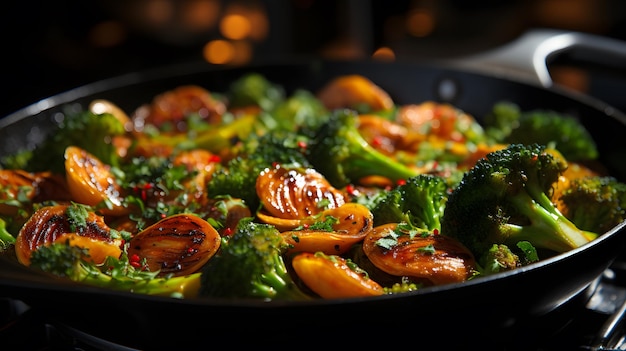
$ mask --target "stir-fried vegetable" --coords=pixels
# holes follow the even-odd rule
[[[316,92],[301,89],[291,92],[255,72],[234,80],[227,91],[212,92],[194,84],[175,87],[132,111],[123,111],[113,101],[95,100],[84,110],[77,105],[67,106],[61,123],[39,147],[2,157],[0,173],[0,253],[25,265],[84,284],[137,293],[179,297],[281,300],[364,297],[403,293],[430,286],[457,283],[525,265],[583,245],[624,220],[622,182],[576,162],[597,158],[597,149],[581,123],[552,111],[524,112],[509,103],[497,104],[483,127],[471,114],[452,105],[428,101],[402,105],[368,78],[357,75],[339,76]]]

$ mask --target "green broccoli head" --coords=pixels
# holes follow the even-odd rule
[[[259,116],[263,123],[265,128],[271,130],[303,131],[306,132],[316,129],[325,122],[328,116],[328,112],[320,100],[312,93],[306,90],[296,90],[290,97],[278,103],[270,110],[263,111]]]
[[[421,288],[420,284],[413,282],[407,277],[401,277],[401,281],[394,283],[390,286],[383,287],[384,294],[400,294],[415,291]]]
[[[220,249],[203,268],[200,295],[210,297],[233,298],[248,298],[270,300],[304,300],[311,298],[300,290],[290,275],[284,262],[282,255],[287,248],[280,233],[274,226],[253,222],[252,216],[241,220],[232,236],[223,237]]]
[[[478,260],[478,262],[481,268],[480,271],[482,275],[487,275],[494,274],[499,272],[511,270],[522,266],[522,262],[517,254],[512,251],[506,244],[493,244],[490,249],[483,254]]]
[[[354,110],[344,109],[333,110],[326,123],[319,128],[315,134],[309,150],[309,159],[312,165],[334,186],[340,188],[350,183],[357,182],[364,177],[377,175],[385,177],[394,182],[407,179],[418,174],[418,172],[378,151],[370,145],[358,131],[358,115]]]
[[[64,165],[64,157],[65,149],[69,146],[77,146],[89,152],[106,164],[117,166],[120,158],[115,147],[112,143],[112,137],[126,133],[123,123],[110,113],[96,114],[90,111],[75,111],[68,106],[64,112],[64,118],[46,139],[32,151],[20,153],[19,160],[4,159],[4,163],[19,162],[19,167],[29,171],[51,171],[61,174],[65,172]]]
[[[258,73],[248,73],[232,82],[227,93],[231,106],[236,107],[258,106],[264,110],[270,110],[285,99],[285,94],[284,89],[279,85],[273,83],[264,76]]]
[[[9,232],[7,226],[8,226],[6,221],[2,218],[0,218],[0,253],[6,251],[10,248],[15,244],[16,240],[15,236]]]
[[[397,186],[377,199],[371,210],[374,216],[374,225],[376,226],[388,223],[397,223],[406,222],[411,224],[416,227],[429,230],[441,230],[441,225],[440,220],[443,214],[448,195],[449,188],[446,179],[440,176],[423,174],[407,179],[405,183]]]
[[[525,144],[536,143],[544,145],[551,145],[562,153],[567,160],[573,161],[592,160],[597,158],[599,154],[594,140],[589,132],[579,120],[569,115],[550,110],[537,110],[522,112],[518,106],[509,102],[501,102],[495,105],[491,113],[485,117],[485,121],[487,134],[499,142],[508,143],[518,143]]]
[[[510,247],[504,244],[493,244],[491,248],[478,258],[479,270],[480,274],[484,276],[501,272],[512,270],[519,267],[535,262],[539,260],[535,247],[527,241],[521,241],[517,243],[516,247]]]
[[[452,192],[448,198],[442,220],[442,234],[457,238],[471,250],[476,257],[481,257],[495,244],[504,244],[514,246],[521,241],[527,241],[538,249],[544,249],[559,253],[573,249],[585,244],[598,235],[579,229],[560,212],[549,196],[553,185],[568,165],[566,161],[546,151],[545,147],[538,144],[511,144],[507,148],[490,153],[467,172],[460,183]]]
[[[253,159],[245,155],[240,155],[228,161],[226,165],[218,166],[207,185],[207,193],[210,198],[214,198],[228,195],[233,197],[242,199],[248,207],[254,208],[260,204],[255,187],[257,177],[264,168],[264,164],[259,164]]]
[[[569,185],[563,192],[558,200],[562,213],[580,228],[586,230],[598,233],[603,233],[608,231],[625,220],[626,220],[626,184],[611,176],[589,176],[581,178],[576,178],[569,181]]]
[[[518,125],[520,117],[522,113],[518,105],[507,101],[501,101],[493,105],[491,112],[485,115],[483,122],[485,133],[488,137],[499,143],[503,143],[506,139]]]

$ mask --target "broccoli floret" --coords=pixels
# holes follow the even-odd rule
[[[397,283],[392,284],[391,286],[387,286],[383,287],[384,294],[399,294],[414,291],[419,289],[422,287],[416,283],[411,281],[406,277],[402,277],[401,281]]]
[[[481,275],[488,275],[510,270],[538,261],[538,256],[535,248],[528,241],[519,241],[516,249],[511,249],[508,245],[502,244],[493,244],[491,248],[478,259],[479,270]]]
[[[558,200],[560,209],[562,213],[580,228],[586,230],[598,233],[603,233],[608,231],[626,219],[626,184],[611,176],[588,176],[586,177],[571,179],[567,187]]]
[[[595,238],[597,234],[582,230],[564,216],[550,199],[549,194],[554,184],[567,166],[566,161],[546,151],[546,147],[536,144],[511,144],[506,148],[490,153],[467,172],[460,183],[452,192],[448,198],[442,219],[442,234],[456,238],[469,248],[479,258],[495,244],[503,244],[514,246],[521,241],[527,241],[538,249],[544,249],[559,253],[584,245]]]
[[[222,237],[222,243],[219,250],[204,267],[202,271],[202,281],[200,296],[231,298],[249,298],[269,300],[305,300],[313,298],[299,289],[289,272],[282,256],[287,248],[279,231],[273,225],[254,223],[252,217],[241,219],[233,235]]]
[[[64,154],[67,147],[72,145],[77,146],[89,152],[105,163],[117,167],[120,158],[115,147],[112,143],[112,137],[125,134],[123,123],[110,113],[96,114],[90,111],[74,110],[68,105],[64,112],[64,117],[55,130],[39,145],[34,150],[19,153],[16,160],[7,159],[3,160],[5,166],[9,167],[19,162],[20,168],[30,171],[50,171],[61,174],[65,172],[64,163]]]
[[[14,245],[16,240],[15,236],[12,235],[7,229],[7,224],[5,220],[1,218],[0,219],[0,253],[3,252]]]
[[[264,76],[258,73],[249,73],[232,82],[226,95],[230,102],[231,106],[236,107],[258,106],[264,110],[270,110],[285,99],[285,92],[282,86],[272,83]]]
[[[130,263],[127,254],[123,252],[120,258],[108,257],[102,265],[98,265],[88,259],[89,255],[88,249],[82,247],[71,245],[67,242],[56,242],[49,245],[42,246],[32,253],[30,267],[78,282],[93,286],[116,290],[143,294],[165,296],[179,298],[188,298],[197,296],[200,285],[201,273],[195,273],[187,276],[167,277],[157,277],[158,271],[148,271],[137,269]]]
[[[408,178],[405,182],[386,192],[375,201],[375,205],[370,209],[374,217],[374,225],[376,226],[388,223],[399,223],[404,222],[411,223],[413,226],[431,231],[436,230],[441,231],[441,226],[440,219],[443,215],[449,188],[444,177],[433,175],[423,174]]]
[[[238,222],[242,218],[248,217],[252,214],[249,208],[242,199],[232,197],[228,195],[218,196],[210,200],[211,203],[210,210],[206,217],[207,221],[222,235],[229,235],[235,228]]]
[[[322,103],[312,92],[302,89],[298,89],[288,98],[282,86],[273,83],[261,74],[255,73],[250,73],[241,77],[230,86],[227,96],[232,108],[258,107],[260,111],[258,118],[265,130],[274,130],[279,129],[291,131],[295,131],[303,129],[314,129],[325,120],[328,111]]]
[[[309,167],[310,165],[305,155],[308,138],[294,132],[280,131],[274,131],[258,136],[251,136],[242,147],[241,151],[233,158],[223,165],[218,166],[207,185],[207,192],[209,197],[214,197],[226,195],[242,199],[249,208],[253,209],[260,205],[256,190],[256,180],[258,176],[264,169],[277,163],[282,164]]]
[[[521,113],[520,107],[516,104],[506,101],[502,101],[495,104],[492,108],[491,112],[486,115],[483,120],[484,131],[487,136],[497,142],[504,142],[509,135],[511,134],[513,129],[517,127]]]
[[[544,145],[551,145],[563,154],[567,160],[572,161],[592,160],[597,158],[599,154],[596,144],[589,132],[579,120],[569,115],[550,110],[537,110],[522,112],[518,105],[508,102],[501,102],[493,106],[492,113],[485,118],[485,128],[488,134],[498,142],[527,144],[536,143]]]
[[[358,115],[354,110],[344,109],[338,109],[331,113],[328,120],[316,131],[309,149],[309,159],[314,168],[324,175],[333,186],[340,188],[350,183],[357,182],[363,177],[375,175],[385,177],[394,182],[416,176],[419,172],[389,157],[378,151],[369,144],[358,131]]]
[[[7,169],[32,169],[32,166],[29,166],[30,161],[33,157],[33,150],[27,149],[23,149],[12,154],[4,156],[0,158],[0,168]]]
[[[506,244],[493,244],[491,248],[479,258],[478,262],[481,274],[486,275],[494,274],[499,272],[511,270],[522,266],[519,256],[512,251]]]
[[[226,162],[227,164],[218,166],[214,172],[207,186],[207,195],[211,198],[228,195],[233,197],[242,199],[247,206],[252,209],[257,207],[260,203],[257,196],[255,186],[257,177],[266,165],[251,155],[240,155]]]
[[[276,104],[272,109],[263,111],[259,116],[263,123],[266,129],[273,130],[299,131],[305,133],[316,129],[328,119],[328,112],[325,107],[317,97],[307,90],[297,90],[287,99]]]

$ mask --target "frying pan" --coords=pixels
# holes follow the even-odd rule
[[[300,302],[213,299],[181,300],[119,292],[74,284],[39,274],[5,258],[0,259],[0,295],[21,301],[37,310],[49,320],[131,348],[146,349],[211,349],[219,345],[259,347],[263,349],[297,348],[306,345],[324,347],[362,347],[377,343],[390,347],[412,345],[416,348],[435,347],[439,349],[466,347],[495,348],[506,344],[512,326],[526,319],[544,315],[565,303],[586,293],[596,280],[623,251],[626,223],[622,223],[597,239],[579,248],[521,268],[466,282],[428,288],[400,295]],[[302,87],[314,91],[338,75],[360,74],[369,78],[388,92],[397,103],[414,103],[430,100],[451,103],[479,119],[489,112],[494,103],[503,100],[515,101],[523,109],[552,109],[578,117],[596,139],[601,157],[609,172],[621,180],[626,179],[626,141],[626,115],[595,98],[554,86],[545,76],[538,80],[535,68],[520,74],[506,75],[507,69],[496,68],[492,61],[504,52],[499,50],[462,61],[416,62],[329,61],[312,59],[257,64],[245,67],[217,67],[199,63],[173,66],[118,77],[94,83],[39,101],[0,120],[0,153],[9,153],[39,144],[55,124],[55,115],[67,104],[86,105],[95,98],[109,99],[127,111],[131,111],[160,93],[182,84],[198,84],[212,91],[225,91],[231,82],[246,72],[259,72],[272,81],[282,84],[288,92]],[[533,34],[544,38],[540,43],[560,35],[575,36],[572,47],[598,50],[597,42],[607,43],[602,49],[621,56],[625,44],[604,38],[593,38],[593,45],[585,46],[587,36],[570,33],[540,32]],[[543,62],[553,53],[543,47]],[[508,47],[504,53],[516,52]],[[562,44],[557,51],[568,48]]]

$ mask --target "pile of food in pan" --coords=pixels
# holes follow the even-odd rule
[[[83,284],[136,293],[186,298],[220,297],[271,300],[297,300],[343,298],[399,294],[438,285],[458,283],[519,268],[585,245],[625,220],[626,185],[603,170],[593,138],[576,118],[550,110],[523,111],[513,101],[500,101],[480,120],[450,104],[427,101],[417,104],[396,104],[387,92],[362,75],[340,75],[315,92],[301,89],[290,93],[260,74],[248,73],[232,83],[227,91],[214,92],[197,85],[176,86],[131,111],[124,111],[111,100],[94,100],[87,106],[67,105],[56,130],[36,148],[2,156],[0,174],[0,251],[25,266]]]

